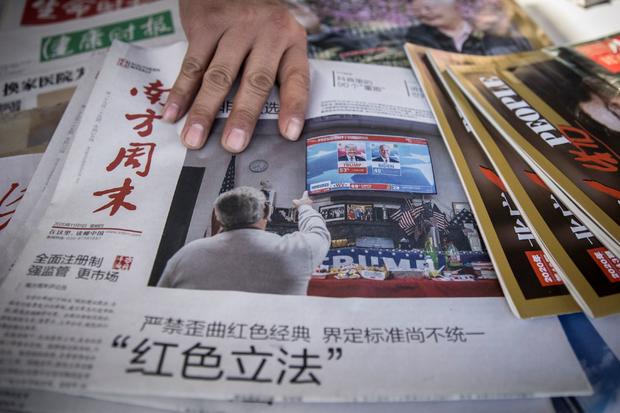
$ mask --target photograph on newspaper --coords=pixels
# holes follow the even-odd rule
[[[576,67],[571,67],[543,51],[521,56],[518,60],[498,58],[496,65],[453,66],[449,70],[463,90],[477,107],[551,188],[558,188],[554,192],[599,239],[614,255],[619,256],[620,225],[618,176],[618,131],[614,128],[618,118],[614,101],[617,89],[599,77],[591,76]]]
[[[439,52],[427,57],[428,49],[408,44],[407,51],[417,76],[434,111],[439,128],[466,190],[474,213],[481,226],[481,232],[489,248],[489,254],[496,270],[505,295],[516,315],[525,318],[573,312],[579,309],[541,248],[537,239],[523,219],[521,212],[506,189],[505,185],[472,133],[472,124],[462,117],[463,107],[451,102],[451,95],[460,94],[458,90],[448,90],[451,80],[444,77],[446,64],[455,60],[461,62],[478,58],[461,54],[457,55]]]
[[[312,62],[313,87],[305,136],[296,143],[281,139],[274,121],[277,101],[268,98],[258,134],[248,149],[234,158],[218,144],[221,121],[204,149],[188,152],[179,142],[177,126],[163,123],[157,113],[177,73],[186,45],[147,49],[116,42],[109,53],[90,95],[50,204],[0,290],[0,300],[8,332],[20,331],[20,336],[1,342],[0,386],[138,396],[198,397],[223,400],[308,401],[396,401],[544,395],[588,394],[592,391],[556,317],[522,321],[512,315],[493,275],[470,211],[461,208],[459,217],[453,216],[452,205],[467,201],[412,70],[335,62]],[[192,277],[168,278],[180,288],[157,287],[178,267],[191,274],[192,266],[202,267],[201,256],[189,263],[183,258],[207,243],[212,260],[207,266],[208,290],[192,288]],[[307,197],[310,187],[304,165],[312,163],[317,155],[316,173],[338,177],[339,162],[366,163],[327,191]],[[415,169],[426,181],[422,194],[399,192],[399,177]],[[422,298],[396,299],[390,281],[414,286],[406,297],[415,297],[430,284]],[[75,340],[82,344],[69,350],[87,362],[50,363],[69,351],[64,347]],[[326,222],[320,212],[323,205],[345,213],[345,220]],[[43,352],[19,351],[32,340],[55,349]],[[358,79],[373,83],[378,89],[346,88]],[[313,154],[310,138],[325,139],[325,149]],[[218,237],[243,236],[218,251]],[[340,161],[350,143],[351,155],[367,160]],[[441,378],[441,385],[419,372],[424,369]],[[276,273],[290,278],[264,281],[260,278]],[[268,253],[248,263],[256,250]],[[518,372],[498,380],[498,371]],[[41,308],[42,314],[25,314],[32,307]],[[447,253],[440,250],[446,241],[453,242]],[[348,192],[339,185],[360,185]],[[379,133],[371,128],[379,122],[384,125]],[[227,284],[235,278],[244,289]],[[253,292],[257,286],[273,293]],[[466,380],[474,371],[478,380]]]
[[[426,297],[501,296],[499,285],[471,213],[467,208],[454,213],[451,205],[467,200],[427,108],[425,116],[413,121],[365,115],[348,116],[344,113],[310,118],[302,139],[294,143],[282,142],[277,133],[275,120],[262,120],[255,133],[261,145],[254,145],[241,154],[230,156],[216,146],[196,160],[188,156],[176,192],[180,200],[174,199],[149,284],[177,288],[219,289],[288,294],[304,294],[337,297]],[[344,107],[346,102],[336,102],[334,93],[367,77],[377,69],[316,62],[314,66],[329,78],[334,68],[348,69],[345,81],[333,83],[324,96],[314,95],[328,107]],[[389,106],[406,105],[409,99],[405,86],[413,77],[402,69],[390,69],[401,100],[390,99]],[[378,80],[373,80],[383,95],[389,92]],[[235,187],[246,187],[233,196],[229,191]],[[299,199],[305,190],[311,198],[306,201]],[[183,179],[185,173],[194,174],[197,178]],[[367,101],[366,107],[371,109],[374,101]],[[306,164],[306,174],[298,167]],[[231,243],[239,248],[227,250]]]
[[[385,64],[407,67],[407,59],[402,46],[406,42],[453,52],[481,55],[494,55],[534,50],[551,44],[546,36],[514,0],[384,0],[367,3],[354,1],[322,0],[287,0],[290,9],[308,33],[309,55],[314,58],[365,63]]]

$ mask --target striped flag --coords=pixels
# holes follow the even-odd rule
[[[418,219],[424,210],[425,209],[424,204],[421,204],[416,206],[412,199],[407,199],[402,207],[396,212],[389,217],[394,221],[397,222],[398,226],[408,235],[413,234],[418,223]]]
[[[444,231],[447,229],[448,223],[445,214],[439,210],[439,209],[434,203],[433,206],[431,222],[438,230]]]
[[[467,209],[463,209],[451,220],[450,225],[452,225],[457,226],[462,228],[464,223],[476,223],[475,219],[472,213]]]

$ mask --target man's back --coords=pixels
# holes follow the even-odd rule
[[[283,294],[306,294],[307,284],[313,270],[323,259],[329,247],[329,233],[320,214],[308,207],[300,211],[300,231],[283,236],[252,228],[237,229],[221,233],[212,237],[193,241],[185,246],[171,258],[158,285],[165,287],[217,290],[231,290]]]

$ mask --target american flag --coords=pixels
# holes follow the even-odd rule
[[[444,231],[447,229],[448,223],[445,214],[441,212],[437,205],[433,204],[431,223],[439,230]]]
[[[463,227],[463,224],[468,223],[476,223],[475,219],[472,213],[467,209],[463,209],[460,211],[454,216],[450,222],[451,227],[452,226]]]
[[[405,203],[398,211],[391,215],[391,219],[396,222],[403,231],[408,235],[413,234],[417,225],[418,219],[426,207],[422,204],[416,206],[411,199],[407,199]]]
[[[228,165],[226,173],[221,185],[219,193],[220,194],[227,192],[233,189],[235,185],[235,164],[236,156],[232,155]],[[213,210],[211,220],[211,236],[216,234],[221,230],[221,226],[215,215],[215,210]]]
[[[233,189],[235,185],[235,165],[236,155],[232,155],[228,165],[226,173],[220,189],[219,194],[227,192]]]

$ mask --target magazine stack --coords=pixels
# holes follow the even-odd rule
[[[466,187],[477,217],[482,224],[484,235],[500,242],[487,242],[497,249],[492,255],[505,293],[517,315],[524,317],[572,312],[575,304],[591,316],[603,316],[620,312],[619,244],[618,175],[617,141],[619,136],[618,107],[619,86],[617,49],[618,35],[572,46],[497,57],[464,56],[422,49],[414,45],[407,45],[408,53],[441,126],[444,138]],[[512,234],[503,229],[513,227]],[[502,212],[506,221],[501,224]]]

